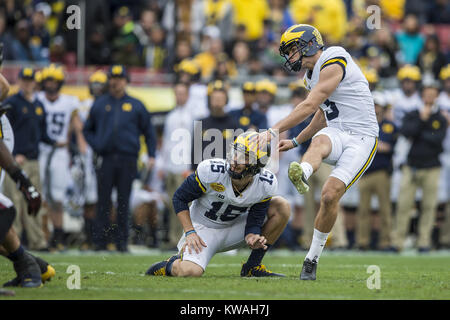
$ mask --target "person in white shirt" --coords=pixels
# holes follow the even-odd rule
[[[176,106],[167,116],[164,126],[163,141],[161,155],[164,165],[160,175],[164,180],[168,197],[171,198],[179,186],[190,173],[192,134],[194,117],[188,106],[189,94],[189,85],[179,82],[174,87]],[[173,207],[170,205],[169,236],[169,241],[167,245],[170,249],[176,247],[180,236],[183,232],[182,227],[173,211]]]
[[[400,68],[397,74],[397,78],[401,87],[391,91],[386,91],[385,95],[388,102],[392,107],[392,119],[388,119],[393,121],[397,128],[401,128],[404,115],[409,112],[419,109],[422,103],[418,89],[421,79],[420,69],[417,66],[405,65],[404,67]],[[392,182],[391,191],[391,200],[395,202],[397,201],[399,194],[401,175],[401,167],[406,163],[407,157],[411,144],[407,138],[400,134],[394,149]]]

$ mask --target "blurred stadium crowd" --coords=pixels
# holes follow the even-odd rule
[[[24,214],[15,225],[31,250],[62,250],[68,246],[90,249],[126,250],[126,245],[114,240],[123,225],[130,231],[129,243],[164,249],[174,249],[183,231],[173,212],[170,199],[176,189],[196,166],[174,164],[170,151],[177,145],[171,134],[178,128],[194,131],[194,120],[201,120],[203,129],[216,128],[221,130],[230,129],[267,129],[287,114],[308,95],[300,76],[284,70],[278,48],[281,33],[294,23],[313,24],[322,34],[325,44],[343,46],[360,65],[373,91],[381,133],[377,157],[368,172],[343,198],[342,209],[330,240],[330,247],[399,251],[405,247],[415,247],[424,252],[450,246],[450,53],[450,2],[445,0],[424,1],[390,0],[164,0],[28,1],[0,0],[0,40],[3,44],[3,74],[15,87],[12,93],[26,91],[26,81],[34,81],[33,105],[38,99],[47,115],[46,129],[49,137],[40,139],[38,162],[43,194],[49,204],[32,224]],[[149,95],[150,99],[126,102],[121,109],[135,110],[140,102],[150,111],[153,128],[132,134],[142,138],[138,165],[128,200],[124,200],[113,190],[112,213],[109,221],[107,246],[99,245],[94,238],[99,209],[97,193],[104,193],[105,184],[95,182],[107,156],[95,148],[88,134],[95,134],[94,124],[84,128],[75,120],[61,132],[64,137],[60,142],[50,128],[59,128],[50,104],[64,96],[70,116],[76,109],[80,122],[85,122],[93,104],[109,106],[108,102],[97,98],[104,94],[114,97],[118,84],[111,85],[111,79],[124,79],[129,87],[148,87],[170,91],[169,95]],[[311,191],[305,196],[299,196],[287,177],[287,164],[300,158],[307,146],[280,155],[278,177],[280,194],[289,199],[292,205],[291,221],[276,246],[292,249],[308,248],[312,237],[313,223],[322,184],[331,170],[324,164],[313,178]],[[66,29],[67,7],[73,4],[85,6],[84,38],[80,38],[80,31]],[[57,190],[63,196],[52,195],[52,179],[48,178],[54,167],[62,168],[66,184]],[[380,28],[369,29],[366,22],[372,13],[365,10],[371,5],[380,6]],[[90,93],[71,97],[66,94],[65,85],[87,86]],[[168,110],[153,112],[152,106],[164,99],[171,102]],[[14,148],[15,159],[23,165],[27,159]],[[305,127],[303,123],[286,134],[292,137]],[[50,151],[58,148],[67,149],[67,157]],[[423,114],[423,105],[430,101],[435,107]],[[14,119],[7,113],[14,130],[21,115]],[[7,182],[3,191],[12,193],[13,185]],[[130,222],[121,219],[122,211],[130,215]],[[156,75],[146,82],[144,75]],[[80,40],[85,49],[79,54]],[[55,198],[61,207],[51,205]],[[51,156],[56,156],[58,161],[52,164]],[[426,91],[422,87],[438,89]]]

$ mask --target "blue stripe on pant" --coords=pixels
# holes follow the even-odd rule
[[[132,183],[136,176],[137,170],[137,161],[136,157],[127,155],[112,154],[112,155],[103,156],[101,165],[97,172],[97,181],[98,199],[95,223],[94,243],[97,249],[105,250],[107,244],[109,232],[111,229],[110,216],[112,203],[111,198],[112,191],[115,186],[117,192],[117,219],[116,217],[117,230],[114,234],[114,241],[118,251],[126,251],[129,231],[129,200],[131,191]]]

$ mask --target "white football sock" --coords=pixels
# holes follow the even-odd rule
[[[321,254],[326,243],[329,233],[323,233],[316,229],[314,229],[313,237],[311,245],[308,253],[305,259],[307,258],[311,260],[311,262],[314,258],[318,263]]]
[[[301,162],[300,165],[302,168],[305,175],[306,180],[308,180],[311,175],[312,175],[313,171],[313,169],[311,165],[307,162]]]

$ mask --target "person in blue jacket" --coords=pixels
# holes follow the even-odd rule
[[[116,249],[121,252],[126,252],[129,232],[129,200],[133,180],[136,178],[138,153],[140,149],[140,136],[144,135],[148,153],[148,168],[152,169],[155,161],[156,139],[156,134],[151,121],[151,116],[141,101],[128,95],[126,89],[129,78],[125,67],[120,65],[112,65],[108,72],[108,80],[109,86],[108,93],[96,99],[91,109],[83,130],[86,139],[97,156],[98,205],[95,226],[94,242],[96,250],[106,250],[109,225],[109,214],[111,210],[111,194],[114,186],[117,190],[117,230],[114,234]]]

